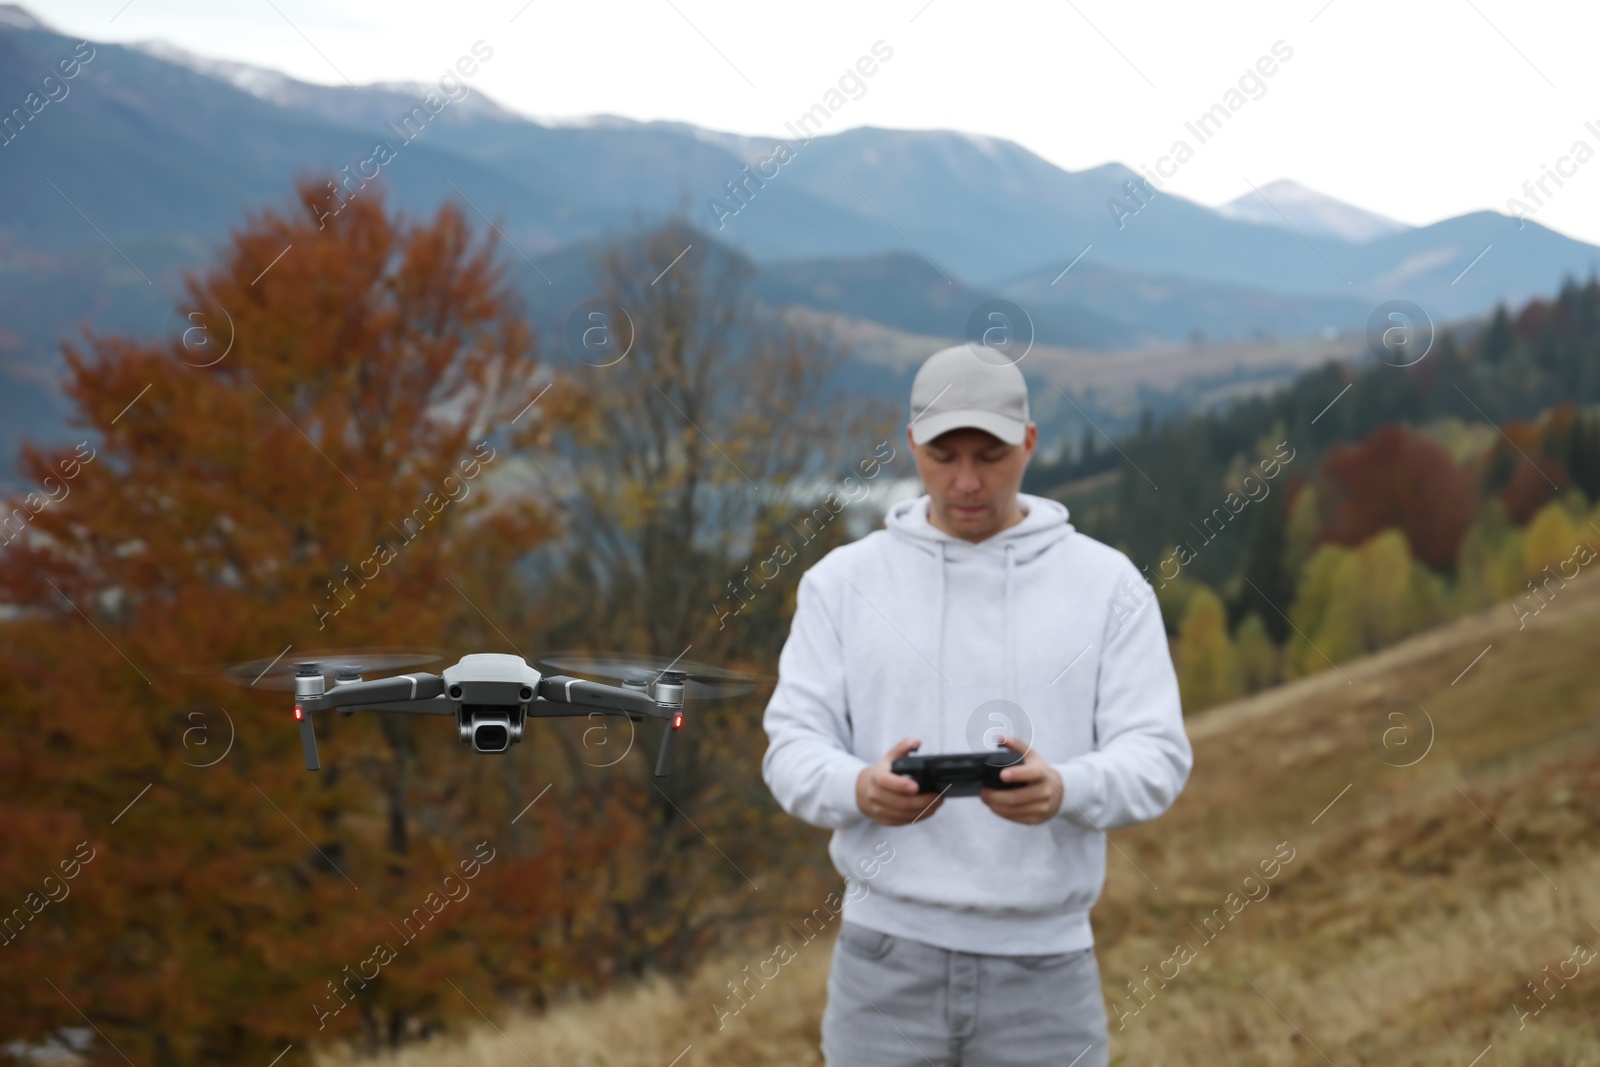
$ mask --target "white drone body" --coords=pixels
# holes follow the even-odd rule
[[[364,681],[357,669],[334,660],[296,662],[294,714],[299,726],[307,770],[320,769],[312,712],[335,708],[344,716],[360,710],[455,716],[459,740],[482,754],[503,753],[522,740],[527,718],[617,713],[636,721],[648,717],[666,720],[655,768],[657,777],[669,774],[676,737],[683,724],[684,671],[664,670],[630,678],[620,687],[567,676],[547,675],[528,665],[521,656],[497,653],[467,654],[441,674],[414,673]],[[334,685],[326,687],[331,672]]]

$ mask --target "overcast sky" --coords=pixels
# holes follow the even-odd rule
[[[1600,153],[1600,69],[1591,52],[1600,34],[1600,4],[1571,1],[1536,5],[1503,0],[1236,0],[1232,2],[1073,0],[1027,3],[1004,0],[889,0],[778,5],[728,0],[381,0],[26,0],[24,6],[64,32],[99,41],[165,40],[205,55],[257,64],[320,83],[435,79],[481,38],[495,53],[471,81],[508,107],[542,119],[604,114],[685,121],[717,130],[770,135],[815,103],[879,40],[893,52],[830,127],[943,128],[1010,138],[1065,169],[1078,170],[1111,161],[1150,165],[1278,42],[1293,55],[1248,90],[1247,104],[1166,184],[1166,190],[1214,206],[1283,177],[1404,222],[1418,225],[1477,209],[1498,210],[1583,141]],[[1563,186],[1548,180],[1535,219],[1572,236],[1600,244],[1600,158],[1561,163]]]

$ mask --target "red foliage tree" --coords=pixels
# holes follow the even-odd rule
[[[1517,525],[1524,525],[1549,501],[1566,487],[1569,476],[1565,465],[1547,450],[1555,441],[1556,435],[1569,429],[1575,413],[1558,409],[1543,427],[1539,422],[1508,422],[1501,428],[1502,436],[1487,460],[1492,485],[1504,485],[1502,496],[1508,518]]]
[[[1400,425],[1384,426],[1358,444],[1332,448],[1318,469],[1323,524],[1319,539],[1352,547],[1391,527],[1401,529],[1414,556],[1438,571],[1453,567],[1462,537],[1473,519],[1477,503],[1475,479],[1470,469],[1453,461],[1447,450],[1420,434]]]

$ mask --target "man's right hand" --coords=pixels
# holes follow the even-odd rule
[[[860,771],[856,785],[856,798],[859,809],[871,819],[885,826],[906,825],[934,812],[942,804],[943,794],[918,794],[918,784],[911,778],[893,773],[890,768],[893,761],[907,755],[920,747],[920,739],[904,738],[895,745],[875,764]]]

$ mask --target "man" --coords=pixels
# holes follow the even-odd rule
[[[1062,504],[1018,491],[1038,439],[1022,374],[992,350],[962,345],[933,354],[913,383],[908,437],[927,495],[891,508],[884,529],[832,551],[803,575],[775,691],[765,712],[764,779],[785,811],[833,832],[829,855],[848,882],[822,1026],[822,1050],[830,1067],[1104,1067],[1108,1059],[1107,1018],[1088,914],[1105,884],[1105,830],[1154,818],[1172,805],[1193,765],[1165,632],[1153,592],[1125,555],[1073,530]],[[915,782],[888,769],[902,754],[971,752],[1000,744],[1025,755],[1002,775],[1022,787],[957,799],[918,794]]]

